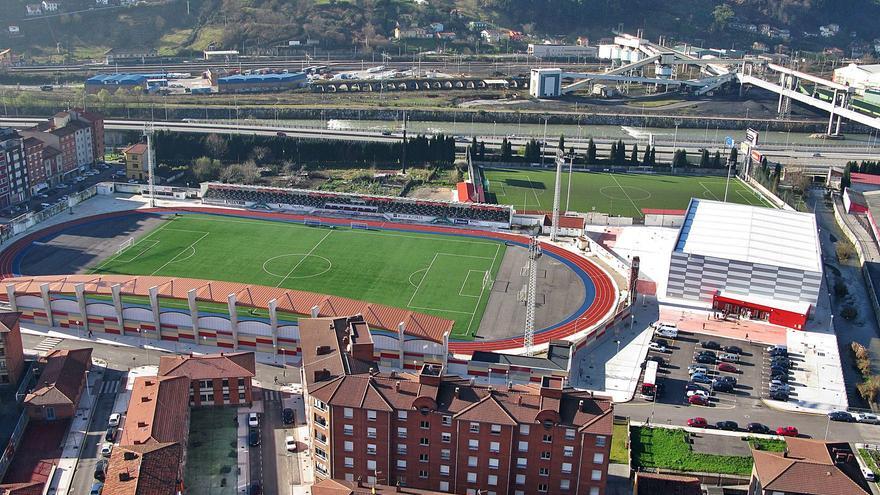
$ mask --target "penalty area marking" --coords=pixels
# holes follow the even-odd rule
[[[479,295],[465,294],[463,292],[470,276],[472,272],[476,272],[485,275],[486,272],[484,271],[469,269],[459,291],[459,296],[466,297],[476,298],[480,297]]]

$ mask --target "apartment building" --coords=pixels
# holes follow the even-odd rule
[[[126,177],[130,179],[145,180],[148,176],[146,157],[147,145],[144,143],[136,143],[123,150],[123,154],[125,166]]]
[[[255,356],[253,352],[237,352],[192,356],[161,356],[159,368],[159,376],[181,376],[188,377],[190,381],[189,404],[194,407],[217,405],[218,406],[229,405],[233,406],[250,404],[253,400],[252,380],[255,375]]]
[[[0,128],[0,207],[5,207],[23,202],[29,198],[26,158],[21,137],[16,131],[10,128]]]
[[[23,371],[24,365],[23,347],[22,344],[19,323],[21,313],[15,312],[4,312],[0,314],[0,385],[17,385]]]
[[[425,364],[419,372],[381,372],[372,359],[372,339],[366,326],[357,318],[320,318],[299,320],[303,361],[302,371],[312,454],[318,478],[405,486],[411,488],[462,494],[563,494],[604,495],[613,419],[612,401],[566,387],[562,378],[546,376],[539,384],[496,386],[477,384],[475,380],[445,374],[441,364]]]
[[[30,128],[19,131],[23,137],[37,139],[43,143],[45,179],[30,179],[30,188],[36,187],[44,182],[52,186],[92,164],[103,160],[104,142],[104,124],[102,115],[78,109],[58,112],[55,116]]]
[[[87,375],[91,365],[92,348],[82,348],[71,350],[55,350],[40,359],[40,372],[34,389],[28,393],[23,402],[25,408],[30,418],[49,421],[71,418],[75,415],[81,396],[87,385]]]
[[[22,142],[26,165],[27,169],[29,194],[35,194],[40,190],[48,187],[47,180],[48,176],[43,158],[44,146],[43,142],[33,137],[26,137]]]
[[[862,473],[861,469],[849,444],[791,437],[786,437],[786,450],[779,452],[752,450],[754,464],[748,488],[748,495],[866,495],[872,492]]]

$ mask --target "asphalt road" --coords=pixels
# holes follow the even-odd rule
[[[279,455],[283,455],[284,449],[284,427],[281,417],[281,404],[279,392],[263,390],[263,397],[264,412],[261,419],[261,433],[262,437],[261,452],[262,467],[261,465],[263,493],[267,495],[277,495],[279,491],[277,470],[279,461]]]
[[[104,442],[104,437],[108,424],[108,420],[113,408],[118,390],[122,388],[120,381],[125,374],[119,370],[107,369],[102,381],[97,383],[93,392],[99,394],[96,404],[90,419],[89,430],[84,443],[71,486],[70,493],[79,494],[89,493],[90,488],[95,481],[94,473],[97,462],[101,459],[100,447]]]

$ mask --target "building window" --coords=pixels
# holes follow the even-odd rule
[[[603,464],[604,462],[604,453],[594,453],[593,459],[593,463],[596,464]]]
[[[479,440],[474,439],[470,439],[468,442],[469,448],[471,450],[478,450],[479,448]]]
[[[548,434],[544,434],[542,440],[545,443],[552,443],[552,435]]]
[[[499,467],[499,459],[495,458],[490,458],[488,462],[490,470],[491,469],[498,469]]]
[[[314,407],[317,409],[322,411],[326,411],[326,407],[327,408],[325,403],[317,399],[314,399]]]
[[[429,476],[429,474],[427,470],[420,470],[419,473],[419,478],[423,479],[427,479]]]
[[[315,453],[316,457],[326,460],[327,458],[326,452],[323,449],[319,448],[315,448]]]
[[[350,468],[354,467],[354,459],[351,457],[345,457],[344,461],[344,465],[346,468]]]
[[[565,432],[565,439],[568,440],[575,440],[576,430],[571,428],[567,428]]]
[[[469,456],[468,459],[468,467],[476,467],[478,464],[478,458],[475,456]]]
[[[516,490],[514,493],[514,495],[525,495],[525,492],[521,490]]]
[[[397,414],[398,418],[398,420],[407,420],[408,416],[408,412],[407,411],[399,410]]]
[[[551,457],[551,452],[549,451],[542,451],[540,457],[543,460],[549,460]]]
[[[367,410],[367,417],[368,421],[375,421],[376,419],[376,411],[372,410]]]
[[[376,438],[377,434],[377,432],[376,428],[370,427],[368,427],[367,430],[367,438]]]
[[[524,485],[526,482],[526,476],[523,474],[517,474],[515,479],[515,483],[518,485]]]
[[[367,454],[371,455],[375,455],[377,451],[376,446],[375,444],[367,444]]]
[[[606,444],[607,439],[606,436],[601,436],[601,435],[596,437],[596,446],[599,447],[604,447]]]
[[[347,481],[354,481],[354,477],[353,473],[345,473],[344,478]]]
[[[442,416],[442,425],[445,426],[451,426],[452,422],[452,416],[447,415],[443,415],[445,416]]]
[[[422,453],[420,454],[419,455],[419,462],[425,463],[429,462],[429,455],[426,453]]]
[[[439,485],[439,490],[442,492],[448,492],[449,490],[449,482],[445,481],[441,481]]]
[[[449,476],[450,472],[450,466],[448,465],[440,465],[440,474],[443,476]]]
[[[527,458],[523,457],[519,457],[517,458],[517,462],[516,464],[518,468],[523,468],[527,467]]]
[[[564,446],[563,451],[564,458],[565,457],[573,457],[574,451],[574,447],[572,446]]]
[[[560,480],[560,489],[563,490],[569,490],[570,488],[570,480],[568,479],[564,479]]]
[[[346,406],[343,410],[343,415],[344,419],[352,419],[353,417],[353,409]]]
[[[528,442],[524,441],[520,441],[518,444],[518,451],[521,452],[527,452],[528,450]]]
[[[353,450],[353,442],[351,441],[345,441],[344,444],[344,451],[348,452],[352,452]]]
[[[592,481],[598,481],[602,479],[602,474],[601,470],[592,470],[591,477]]]
[[[530,426],[527,424],[521,424],[520,427],[520,434],[523,435],[528,435],[530,430]]]
[[[407,429],[403,427],[398,427],[397,430],[397,434],[398,438],[404,439],[407,438]]]
[[[561,472],[564,474],[570,474],[572,471],[572,464],[570,463],[562,463],[561,468]]]
[[[406,460],[400,459],[398,460],[397,461],[397,469],[404,470],[406,470],[407,464]]]
[[[493,453],[499,453],[500,451],[500,443],[498,442],[490,442],[490,452]]]
[[[344,435],[348,435],[349,436],[353,435],[353,425],[351,425],[345,424],[347,425],[343,425],[343,431]]]
[[[480,426],[479,423],[471,422],[470,424],[469,431],[472,433],[479,433]]]
[[[549,468],[544,467],[540,467],[542,468],[539,468],[539,475],[542,476],[549,476]]]
[[[375,471],[377,467],[377,464],[375,460],[368,460],[367,463],[367,467],[368,471]]]
[[[589,494],[592,495],[599,495],[599,488],[597,487],[591,487],[590,490]]]
[[[451,441],[451,433],[447,432],[443,432],[442,434],[441,432],[441,441],[444,443],[450,443]]]
[[[441,459],[444,460],[450,460],[451,456],[451,452],[450,449],[442,449],[441,452]]]
[[[419,445],[422,446],[428,446],[429,444],[429,439],[426,437],[422,437],[421,439],[420,437]]]
[[[540,483],[538,486],[538,491],[541,492],[547,492],[548,490],[548,485],[545,483]]]
[[[407,445],[405,444],[398,444],[397,447],[397,453],[400,455],[406,455],[407,453]]]
[[[477,473],[473,472],[469,472],[468,474],[467,472],[467,482],[472,483],[476,483],[477,481]]]
[[[487,484],[490,486],[497,486],[498,480],[498,476],[496,475],[489,475],[487,479]]]
[[[429,429],[430,426],[428,421],[426,421],[422,420],[421,422],[420,420],[420,428],[423,429]]]
[[[497,424],[492,424],[491,426],[491,430],[490,430],[492,434],[497,435],[501,433],[501,425]]]

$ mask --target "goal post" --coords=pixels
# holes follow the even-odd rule
[[[120,244],[116,252],[117,255],[122,253],[125,250],[133,246],[134,242],[134,238],[130,237],[121,243]]]
[[[367,223],[363,222],[351,222],[350,227],[354,230],[369,230],[369,226]]]
[[[314,219],[305,219],[304,221],[304,225],[314,227],[319,227],[323,224],[320,220]]]

